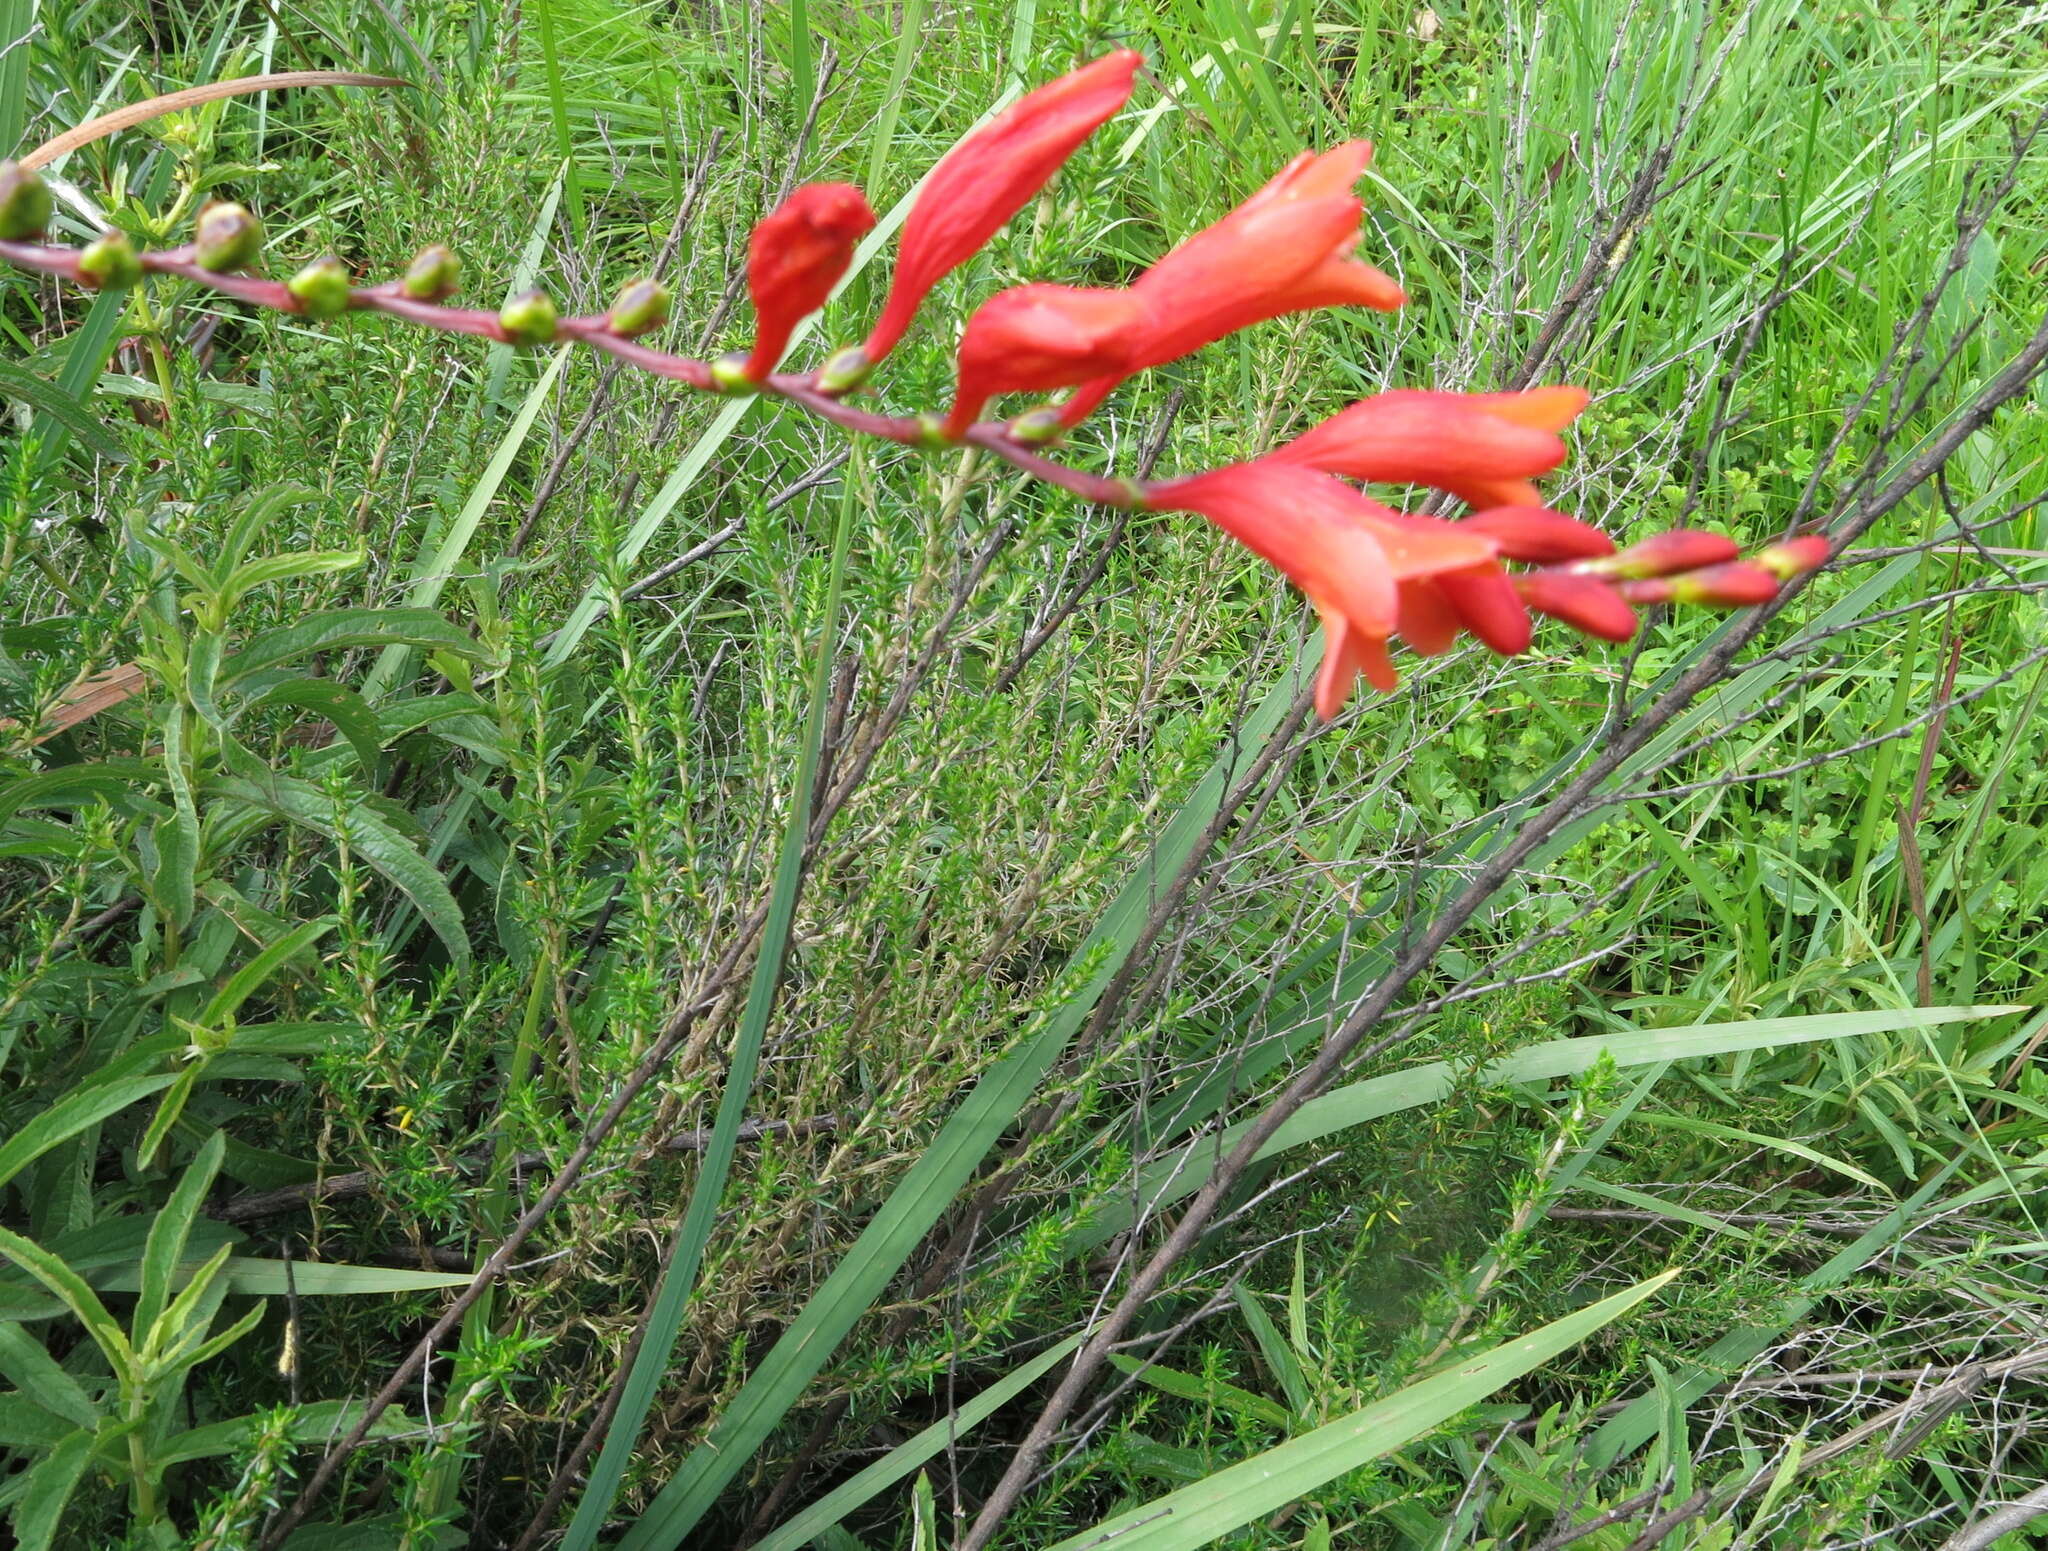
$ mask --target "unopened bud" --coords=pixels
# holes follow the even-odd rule
[[[337,257],[330,255],[305,265],[285,285],[306,316],[322,320],[336,317],[348,309],[352,293],[351,277],[347,268]]]
[[[948,434],[946,428],[946,418],[933,412],[923,411],[916,416],[918,431],[917,445],[929,450],[937,450],[956,445],[956,439]]]
[[[1665,576],[1733,560],[1740,552],[1739,545],[1726,535],[1698,530],[1674,529],[1648,537],[1612,555],[1588,561],[1577,567],[1584,573],[1632,580]]]
[[[196,225],[192,256],[200,268],[216,272],[231,272],[249,267],[260,254],[264,240],[263,228],[257,218],[241,205],[223,202],[210,205],[200,212]]]
[[[1568,571],[1546,570],[1523,574],[1513,578],[1516,591],[1530,609],[1556,619],[1589,636],[1617,642],[1629,640],[1638,626],[1634,611],[1615,588],[1597,578]]]
[[[863,383],[872,369],[872,364],[864,350],[856,346],[840,350],[829,358],[817,374],[816,384],[819,390],[828,394],[839,395],[852,391]]]
[[[139,257],[130,239],[122,232],[115,230],[106,233],[80,251],[77,262],[79,283],[95,290],[130,288],[140,281],[143,272]]]
[[[555,305],[545,292],[535,289],[523,293],[509,300],[501,310],[498,320],[510,343],[521,346],[538,346],[552,342],[557,332],[558,316]]]
[[[756,392],[757,385],[747,373],[748,355],[742,352],[728,352],[711,361],[709,369],[711,380],[719,392],[730,394],[746,394]]]
[[[1766,603],[1776,596],[1781,586],[1780,578],[1761,566],[1741,560],[1686,573],[1669,579],[1673,602],[1721,607],[1742,607]]]
[[[1006,428],[1011,439],[1026,446],[1042,446],[1056,441],[1065,431],[1057,408],[1042,407],[1030,411],[1012,420]]]
[[[411,262],[399,283],[400,293],[408,299],[429,302],[438,301],[454,293],[460,286],[461,262],[449,247],[437,243],[420,251]]]
[[[1828,539],[1821,535],[1807,535],[1793,538],[1767,547],[1753,557],[1754,563],[1770,571],[1781,580],[1787,581],[1814,569],[1828,559],[1831,549]]]
[[[23,168],[12,159],[0,163],[0,239],[19,240],[40,236],[47,227],[53,212],[52,196],[46,184],[32,169]]]
[[[670,293],[658,280],[643,278],[630,283],[619,292],[607,316],[607,327],[611,333],[624,337],[631,337],[660,327],[668,318],[671,301]]]

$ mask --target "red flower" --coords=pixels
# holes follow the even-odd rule
[[[1351,191],[1372,156],[1370,142],[1353,141],[1321,154],[1304,152],[1250,198],[1212,226],[1190,237],[1140,277],[1133,288],[1150,307],[1151,321],[1129,369],[1134,371],[1167,363],[1252,324],[1295,312],[1347,304],[1391,311],[1405,304],[1405,293],[1389,276],[1348,256],[1358,241],[1362,203]],[[1076,425],[1122,378],[1106,376],[1084,386],[1061,408],[1061,424]]]
[[[904,226],[896,272],[884,310],[862,349],[869,365],[880,362],[905,332],[926,295],[939,280],[980,248],[1046,184],[1086,136],[1117,112],[1128,98],[1141,54],[1124,49],[1035,90],[953,148],[930,173]]]
[[[1281,570],[1301,589],[1322,619],[1327,645],[1316,688],[1316,710],[1327,719],[1337,714],[1360,672],[1381,689],[1396,682],[1385,643],[1408,619],[1403,607],[1412,583],[1461,578],[1464,573],[1492,566],[1494,541],[1450,524],[1400,516],[1364,498],[1337,479],[1295,466],[1262,460],[1231,466],[1153,488],[1147,499],[1153,509],[1188,510],[1202,515]]]
[[[1275,452],[1276,457],[1361,481],[1424,484],[1451,492],[1476,508],[1537,507],[1542,501],[1528,477],[1550,471],[1563,461],[1567,451],[1556,431],[1569,424],[1588,400],[1582,390],[1558,387],[1508,394],[1467,394],[1421,390],[1397,390],[1362,399]]]
[[[1518,594],[1529,608],[1564,622],[1580,632],[1601,639],[1620,642],[1630,639],[1638,623],[1632,607],[1606,582],[1595,577],[1566,571],[1544,570],[1518,576],[1513,581]]]
[[[973,424],[989,400],[1001,394],[1072,386],[1104,372],[1121,369],[1128,360],[1143,316],[1143,304],[1129,291],[1079,288],[1048,284],[1027,284],[996,294],[969,318],[959,350],[959,388],[944,434],[957,439]]]
[[[1463,529],[1485,533],[1497,541],[1502,558],[1545,565],[1602,557],[1612,553],[1615,545],[1607,535],[1579,520],[1539,506],[1510,506],[1479,511],[1459,522]]]
[[[823,305],[850,263],[856,242],[876,225],[876,218],[858,187],[838,183],[802,185],[755,227],[750,240],[748,282],[757,317],[757,333],[751,354],[742,370],[747,380],[759,383],[776,368],[798,323]]]

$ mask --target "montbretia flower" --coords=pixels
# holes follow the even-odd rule
[[[1250,325],[1295,312],[1348,304],[1393,311],[1406,303],[1405,291],[1386,274],[1349,256],[1357,244],[1363,204],[1352,191],[1373,154],[1370,142],[1354,141],[1320,154],[1304,152],[1256,193],[1210,227],[1191,236],[1144,273],[1131,287],[1149,307],[1151,320],[1133,358],[1131,372],[1165,364]],[[1082,387],[1059,411],[1063,425],[1077,424],[1122,378],[1107,375]]]
[[[1092,131],[1113,116],[1127,102],[1142,54],[1123,49],[1033,91],[949,151],[928,176],[905,223],[892,287],[877,323],[861,349],[860,371],[880,362],[904,334],[925,297],[941,278],[982,248],[1044,185]]]
[[[1543,565],[1554,565],[1606,556],[1614,551],[1613,539],[1583,521],[1540,506],[1508,506],[1478,511],[1458,522],[1461,528],[1486,534],[1496,541],[1502,558]]]
[[[1396,683],[1386,644],[1402,625],[1404,587],[1493,567],[1495,542],[1450,524],[1399,516],[1370,501],[1335,478],[1292,465],[1260,459],[1152,487],[1146,501],[1151,508],[1197,512],[1279,569],[1300,588],[1322,619],[1326,648],[1315,691],[1316,711],[1326,719],[1336,716],[1360,673],[1381,689]]]
[[[748,285],[756,313],[756,338],[741,373],[748,382],[759,383],[775,370],[798,324],[822,307],[848,267],[859,239],[872,230],[877,220],[860,189],[846,183],[805,184],[756,225],[749,241]]]
[[[1075,385],[1105,372],[1121,370],[1128,362],[1144,318],[1144,305],[1129,291],[1030,283],[998,293],[975,311],[965,327],[959,351],[959,387],[944,433],[955,440],[966,432],[992,398],[1010,392],[1038,392]]]
[[[1605,580],[1568,570],[1541,570],[1516,576],[1512,582],[1520,598],[1530,609],[1559,620],[1586,635],[1615,642],[1629,641],[1637,626],[1637,618],[1631,605]]]
[[[1518,394],[1469,394],[1422,390],[1395,390],[1360,400],[1276,451],[1273,457],[1361,481],[1426,485],[1450,492],[1476,508],[1541,506],[1541,499],[1529,479],[1558,467],[1567,452],[1556,430],[1583,409],[1587,395],[1574,388],[1545,388]]]
[[[1584,562],[1577,568],[1588,574],[1626,580],[1658,578],[1732,561],[1740,554],[1740,546],[1729,536],[1709,531],[1679,528],[1652,535],[1608,556]]]

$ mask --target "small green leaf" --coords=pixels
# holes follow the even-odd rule
[[[169,1302],[174,1291],[173,1274],[185,1255],[186,1245],[198,1212],[220,1169],[225,1147],[225,1138],[217,1131],[189,1164],[163,1207],[157,1212],[146,1245],[141,1268],[141,1286],[131,1326],[138,1333],[148,1331]]]
[[[0,1323],[0,1375],[13,1384],[24,1400],[76,1427],[95,1427],[100,1419],[100,1411],[77,1379],[49,1355],[43,1344],[15,1323]]]
[[[267,945],[234,973],[201,1013],[197,1021],[209,1028],[219,1027],[234,1016],[245,1002],[272,979],[281,968],[299,958],[339,923],[337,917],[325,916],[302,924]],[[236,1041],[237,1048],[249,1049],[245,1043]]]
[[[134,1354],[123,1332],[92,1288],[68,1264],[27,1238],[0,1227],[0,1254],[21,1268],[66,1304],[106,1355],[117,1376],[134,1368]]]

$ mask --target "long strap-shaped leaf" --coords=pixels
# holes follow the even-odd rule
[[[2018,1005],[1890,1009],[1769,1019],[1549,1041],[1527,1047],[1491,1066],[1484,1076],[1488,1083],[1533,1082],[1584,1072],[1604,1055],[1623,1068],[2005,1016],[2026,1010]],[[1448,1098],[1457,1082],[1451,1064],[1439,1060],[1368,1079],[1331,1091],[1303,1105],[1258,1153],[1261,1160],[1397,1111]],[[1069,1254],[1092,1248],[1126,1230],[1143,1214],[1157,1211],[1199,1189],[1251,1122],[1244,1122],[1216,1136],[1200,1137],[1142,1170],[1135,1190],[1105,1201],[1065,1246]]]
[[[1116,1551],[1196,1551],[1416,1438],[1585,1339],[1658,1291],[1679,1273],[1674,1269],[1452,1367],[1313,1431],[1058,1542],[1048,1551],[1082,1551],[1082,1547],[1114,1547]]]
[[[780,982],[804,872],[803,858],[810,826],[812,794],[826,721],[857,480],[844,480],[824,612],[818,636],[802,750],[793,781],[768,914],[721,1101],[684,1219],[614,1418],[563,1543],[563,1551],[587,1551],[601,1531],[656,1390],[666,1372],[726,1184]]]
[[[1069,962],[1068,973],[1079,981],[1022,1044],[981,1078],[768,1355],[705,1439],[619,1544],[619,1551],[666,1551],[690,1532],[733,1476],[742,1470],[860,1318],[886,1290],[900,1268],[1040,1087],[1136,944],[1155,900],[1193,854],[1243,766],[1280,726],[1298,691],[1300,663],[1272,688],[1231,739]]]

